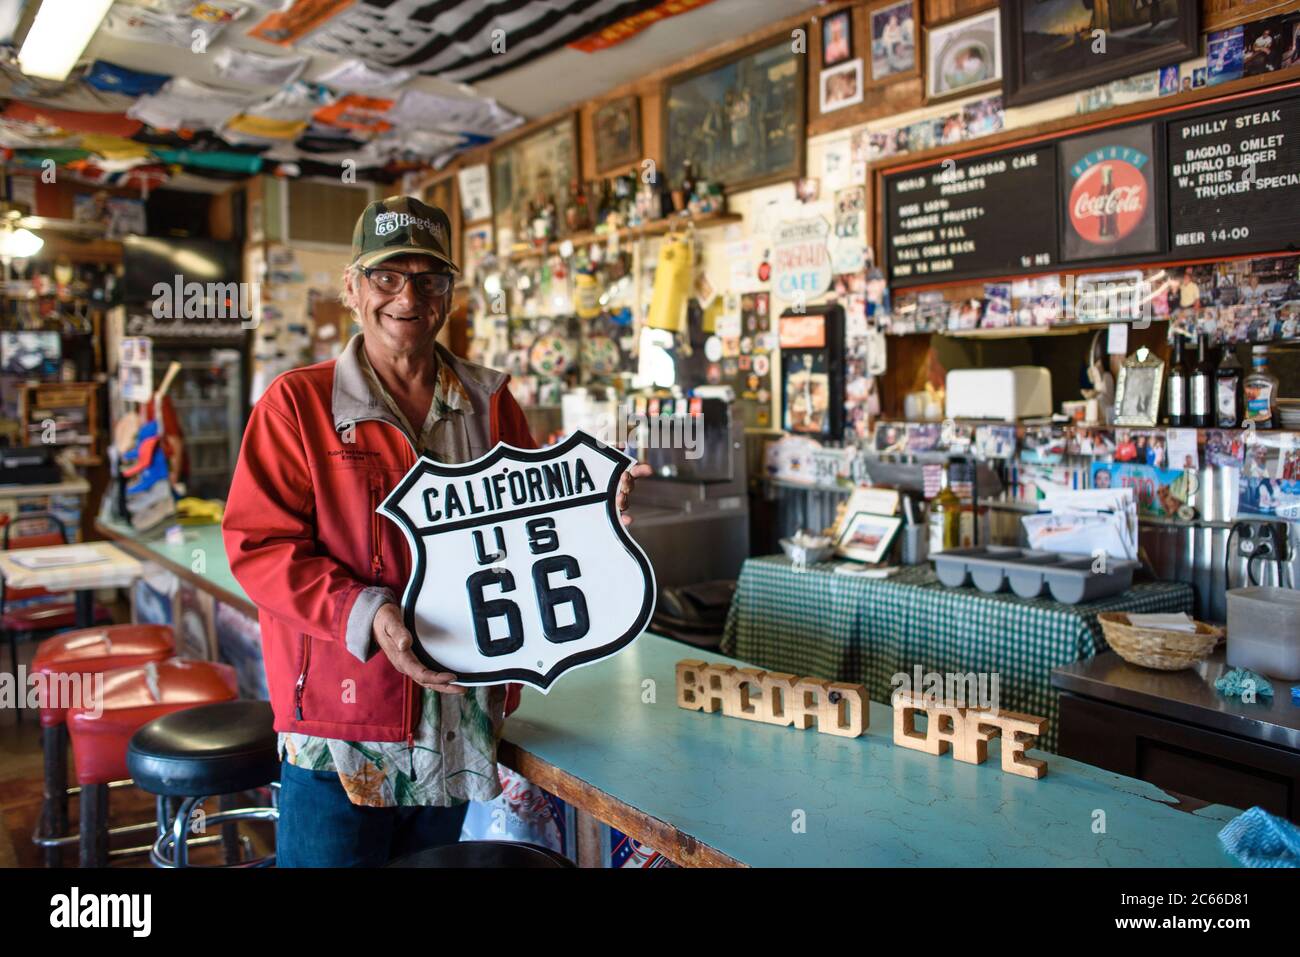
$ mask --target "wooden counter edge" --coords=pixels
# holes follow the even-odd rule
[[[148,545],[122,533],[118,530],[97,520],[95,524],[96,531],[112,541],[117,546],[139,560],[152,562],[166,568],[173,573],[254,619],[258,619],[258,609],[247,598],[216,585],[205,577],[151,549]]]
[[[674,826],[632,807],[565,771],[554,766],[503,738],[498,745],[498,762],[521,774],[531,782],[556,795],[575,807],[643,842],[676,864],[685,867],[742,867],[746,865],[684,833]]]

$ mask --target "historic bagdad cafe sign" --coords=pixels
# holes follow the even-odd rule
[[[485,456],[466,464],[448,465],[421,458],[377,510],[400,525],[413,552],[413,572],[402,599],[406,625],[415,637],[414,651],[427,667],[456,674],[458,684],[474,686],[516,681],[547,691],[565,671],[614,655],[641,634],[652,616],[656,591],[653,570],[643,551],[621,525],[615,503],[620,478],[633,460],[580,431],[559,444],[542,450],[524,450],[500,444]]]
[[[1029,139],[1012,146],[965,153],[919,165],[888,166],[881,174],[883,242],[892,286],[897,288],[960,280],[1049,273],[1073,265],[1102,266],[1249,253],[1286,253],[1300,247],[1300,82],[1269,91],[1161,110],[1151,117]]]

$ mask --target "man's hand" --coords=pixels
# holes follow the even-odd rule
[[[400,607],[391,603],[385,603],[376,614],[372,626],[372,637],[395,668],[401,673],[411,678],[420,686],[433,691],[449,694],[463,694],[466,688],[450,683],[456,680],[455,674],[433,672],[422,664],[412,651],[413,637],[404,624]]]
[[[653,470],[649,464],[639,463],[626,470],[622,475],[616,501],[616,507],[620,515],[620,520],[625,527],[632,523],[632,517],[624,513],[628,506],[628,499],[634,487],[636,478],[652,476]]]

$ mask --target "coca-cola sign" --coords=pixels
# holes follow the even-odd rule
[[[1099,150],[1076,163],[1072,171],[1076,177],[1071,191],[1069,215],[1072,227],[1084,239],[1093,243],[1110,245],[1128,236],[1141,221],[1149,206],[1149,192],[1142,168],[1150,159],[1140,151],[1123,147],[1112,147]]]
[[[1156,205],[1152,175],[1153,131],[1148,125],[1106,131],[1063,141],[1060,147],[1061,180],[1065,194],[1062,221],[1063,260],[1093,259],[1153,252],[1158,244],[1155,213]]]

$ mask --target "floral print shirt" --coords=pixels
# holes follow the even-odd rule
[[[463,695],[446,695],[422,689],[421,711],[411,747],[405,742],[356,742],[297,733],[279,734],[280,756],[295,766],[315,770],[336,771],[352,804],[377,807],[410,806],[450,806],[469,800],[489,801],[501,793],[496,763],[496,745],[504,718],[505,686],[467,688]],[[451,416],[473,414],[465,391],[450,367],[440,365],[433,401],[420,431],[416,433],[368,362],[363,348],[360,352],[361,364],[372,389],[402,426],[416,449],[435,460],[445,461],[447,430],[438,427]]]

